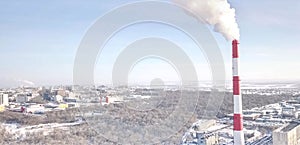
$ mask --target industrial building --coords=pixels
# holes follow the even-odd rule
[[[300,123],[294,121],[277,129],[273,131],[273,145],[299,145],[300,143],[299,141],[300,137]]]
[[[208,145],[217,145],[219,142],[219,137],[217,132],[215,132],[215,128],[216,129],[214,126],[216,125],[216,120],[199,120],[193,124],[189,131],[185,133],[184,137],[182,139],[182,144],[189,144]]]
[[[258,113],[252,112],[243,111],[243,119],[246,120],[253,121],[257,119],[261,116],[262,116],[262,113]],[[228,114],[225,116],[231,119],[235,118],[234,117],[234,114],[230,113],[232,114]]]
[[[198,140],[197,144],[200,145],[218,145],[218,139],[219,141],[218,134],[216,133],[207,134],[203,132],[199,133],[196,134]]]

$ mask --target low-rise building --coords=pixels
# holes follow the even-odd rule
[[[77,103],[73,103],[75,102],[71,103],[67,103],[69,109],[70,108],[75,108],[81,106]]]
[[[114,103],[118,103],[123,102],[124,98],[123,100],[123,96],[106,96],[105,104],[106,102],[107,104]]]
[[[39,104],[37,105],[31,105],[26,107],[24,111],[27,113],[34,113],[32,114],[44,113],[45,111],[45,107],[43,105]]]
[[[55,95],[57,96],[54,96],[54,101],[57,102],[63,102],[63,96],[59,95]]]
[[[197,140],[198,138],[197,143],[199,145],[218,145],[219,138],[217,133],[213,133],[207,134],[203,132],[201,133],[197,133]]]
[[[29,101],[29,99],[27,95],[25,94],[17,94],[16,98],[16,102],[19,103],[25,103]]]
[[[283,107],[282,110],[282,115],[285,117],[295,117],[295,114],[296,110],[294,106],[285,106],[287,107]]]
[[[65,98],[66,95],[66,91],[62,89],[60,89],[57,91],[57,95],[64,96]]]

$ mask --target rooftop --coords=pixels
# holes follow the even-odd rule
[[[282,132],[286,132],[291,130],[295,128],[295,127],[299,125],[299,123],[295,122],[293,122],[289,124],[281,129]]]

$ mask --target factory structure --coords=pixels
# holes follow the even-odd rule
[[[299,145],[300,143],[300,122],[295,121],[293,122],[292,122],[279,128],[274,131],[273,132],[273,145]]]
[[[228,114],[223,118],[215,120],[200,120],[194,123],[192,126],[183,136],[181,144],[188,145],[225,145],[229,144],[236,145],[300,145],[300,121],[296,121],[300,119],[300,97],[296,100],[290,100],[255,108],[248,110],[242,110],[242,101],[239,72],[239,61],[238,40],[232,40],[232,66],[233,86],[232,91],[234,108],[233,113]],[[261,128],[269,128],[267,133],[259,129]]]
[[[195,122],[189,130],[190,131],[186,132],[182,138],[182,144],[185,145],[193,144],[202,145],[215,145],[219,144],[219,138],[217,133],[215,131],[223,127],[222,125],[220,128],[216,127],[215,127],[217,123],[216,120],[200,120],[196,122]]]
[[[257,107],[247,110],[242,110],[243,116],[243,132],[245,141],[245,145],[300,145],[300,116],[298,115],[300,112],[300,97],[295,100],[291,100],[283,101],[273,104],[269,104],[261,107]],[[226,114],[226,117],[215,120],[199,120],[193,124],[191,128],[184,134],[182,140],[182,144],[187,145],[195,145],[199,144],[204,145],[220,145],[237,144],[234,141],[235,134],[232,130],[234,129],[234,113]]]
[[[236,39],[232,41],[232,65],[233,87],[233,97],[234,109],[232,118],[233,120],[233,134],[229,135],[229,133],[225,135],[229,137],[229,138],[233,138],[233,143],[236,145],[244,145],[245,143],[243,127],[243,119],[242,100],[240,84],[239,69],[239,55],[238,46],[239,42]],[[182,140],[183,144],[188,143],[186,144],[196,143],[194,144],[207,145],[215,145],[219,144],[219,138],[217,133],[216,132],[217,130],[221,130],[221,128],[225,128],[222,124],[220,128],[214,130],[209,127],[211,127],[216,126],[216,122],[212,121],[204,121],[206,122],[201,122],[201,126],[196,126],[200,124],[198,123],[200,122],[195,123],[187,134],[185,134],[183,139]],[[257,115],[248,115],[247,117],[251,118],[252,119],[256,118],[260,115],[255,114]],[[187,140],[189,133],[192,139],[194,140],[187,141]],[[197,131],[195,130],[195,128],[200,128],[203,130]]]

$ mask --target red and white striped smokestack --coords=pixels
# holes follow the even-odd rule
[[[233,127],[234,139],[234,144],[237,145],[244,145],[245,143],[244,139],[243,126],[242,104],[242,99],[240,86],[239,69],[239,64],[238,57],[239,59],[238,44],[239,44],[238,40],[233,40],[232,43],[232,51],[233,57],[232,61],[233,85],[233,91],[234,109]]]

